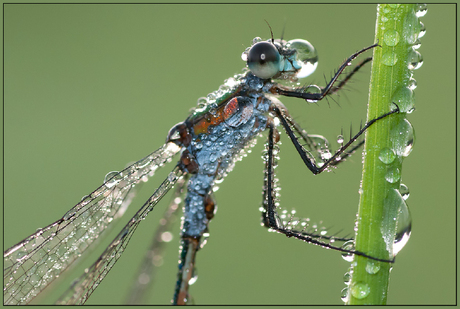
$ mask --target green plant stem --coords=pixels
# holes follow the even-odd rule
[[[380,46],[374,49],[368,110],[368,120],[376,118],[396,108],[392,102],[396,103],[401,108],[401,112],[382,119],[368,129],[365,142],[363,174],[355,242],[355,249],[377,258],[388,260],[393,259],[393,245],[399,204],[391,202],[391,195],[399,195],[400,177],[403,156],[398,149],[398,141],[393,140],[395,130],[404,126],[406,114],[412,107],[412,91],[408,86],[412,71],[408,69],[409,63],[414,54],[412,38],[412,31],[420,32],[420,24],[415,14],[415,4],[387,4],[378,6],[377,20],[375,34]],[[352,267],[352,276],[348,291],[348,299],[347,304],[386,304],[391,264],[384,262],[376,262],[370,259],[355,255]]]

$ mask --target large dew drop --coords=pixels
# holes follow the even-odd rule
[[[409,239],[411,231],[411,221],[412,221],[409,209],[404,199],[398,190],[394,189],[391,189],[384,202],[385,216],[382,221],[381,230],[382,235],[386,244],[387,251],[394,256],[405,246]]]
[[[413,127],[407,119],[404,119],[391,130],[390,134],[390,138],[393,145],[393,150],[396,155],[404,157],[408,156],[412,150],[413,145],[415,141],[415,136]]]
[[[410,113],[414,108],[414,95],[412,90],[410,87],[414,87],[413,84],[415,81],[414,79],[412,83],[411,81],[409,87],[405,87],[401,87],[395,91],[390,101],[393,102],[398,105],[399,108],[401,112],[403,112]]]
[[[411,45],[415,43],[418,38],[421,26],[420,27],[420,22],[418,18],[415,13],[416,12],[412,12],[407,15],[404,21],[403,32],[403,36],[407,43]]]

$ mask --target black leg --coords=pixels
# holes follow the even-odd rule
[[[262,222],[264,226],[279,233],[310,243],[338,251],[351,254],[355,254],[369,258],[378,261],[393,263],[395,259],[389,260],[381,259],[373,257],[361,252],[332,245],[332,243],[338,242],[342,243],[352,239],[350,238],[342,238],[311,233],[308,233],[305,229],[298,231],[295,225],[283,225],[276,210],[278,201],[277,196],[277,182],[274,171],[277,164],[277,158],[278,148],[275,144],[279,138],[279,134],[271,121],[269,127],[268,141],[266,145],[266,150],[264,154],[265,164],[263,195],[263,201]]]
[[[339,156],[345,152],[366,130],[369,127],[377,121],[386,117],[394,113],[399,112],[399,107],[395,104],[397,108],[393,110],[367,122],[360,130],[359,132],[352,137],[350,139],[347,143],[343,145],[327,160],[320,166],[317,165],[315,161],[311,156],[299,142],[297,137],[294,132],[298,129],[293,129],[290,124],[293,123],[293,119],[287,120],[290,118],[287,112],[283,106],[273,102],[271,109],[275,114],[280,121],[285,130],[305,164],[313,174],[318,174],[324,171],[328,166],[332,166],[338,164],[334,162],[341,159]]]
[[[372,60],[372,57],[369,57],[365,59],[360,63],[354,67],[352,71],[348,73],[344,79],[339,81],[338,85],[332,87],[328,93],[329,95],[337,92],[341,89],[342,89],[345,84],[351,79],[353,75],[357,72],[366,64]],[[324,91],[324,89],[321,90]]]
[[[293,131],[297,139],[301,139],[303,142],[303,147],[307,148],[307,151],[315,158],[316,162],[321,162],[323,165],[332,155],[329,149],[329,143],[326,138],[320,135],[309,134],[301,128],[299,124],[294,121],[290,116],[285,113],[285,118],[289,125]],[[336,166],[340,163],[343,162],[360,148],[364,145],[364,140],[360,140],[362,141],[358,141],[356,145],[348,149],[341,154],[340,159],[329,163],[329,166]],[[351,126],[349,137],[353,136]],[[360,131],[362,128],[361,124]]]
[[[351,77],[357,71],[367,62],[371,60],[366,60],[355,68],[344,80],[340,82],[338,86],[334,86],[338,79],[340,75],[351,62],[361,54],[370,49],[375,48],[379,44],[374,44],[359,51],[353,54],[345,60],[345,62],[341,65],[328,84],[324,88],[320,88],[322,92],[318,93],[307,93],[300,91],[293,90],[279,85],[275,85],[272,91],[277,94],[285,96],[301,98],[306,100],[310,102],[314,102],[318,101],[322,99],[327,95],[335,92],[339,90]]]

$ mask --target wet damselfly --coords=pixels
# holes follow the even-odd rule
[[[227,127],[226,132],[231,132],[232,137],[234,133],[241,134],[242,131],[239,131],[239,127],[247,124],[248,122],[253,121],[252,128],[260,128],[253,132],[253,131],[244,133],[241,140],[237,139],[236,138],[237,144],[246,144],[249,142],[250,136],[256,135],[256,133],[264,131],[267,127],[267,122],[272,123],[264,116],[270,107],[270,102],[275,102],[275,99],[269,99],[270,101],[264,102],[263,96],[258,96],[262,93],[261,88],[266,87],[268,91],[271,88],[274,95],[281,94],[290,95],[295,93],[286,92],[287,90],[281,87],[272,88],[275,84],[269,84],[264,81],[268,79],[268,76],[262,76],[266,79],[262,80],[251,76],[246,76],[244,72],[241,76],[236,76],[234,79],[227,82],[227,89],[223,89],[222,93],[216,95],[218,102],[216,107],[208,106],[198,106],[194,117],[189,119],[193,124],[196,137],[200,136],[200,138],[203,142],[203,137],[207,136],[211,139],[213,135],[208,135],[213,128],[218,126],[218,124],[225,123]],[[131,181],[135,182],[142,181],[145,175],[134,176],[134,179],[129,179],[135,172],[127,170],[123,173],[120,179],[119,174],[112,174],[107,177],[107,183],[101,187],[102,191],[94,193],[92,197],[97,197],[100,192],[101,194],[100,199],[106,200],[113,193],[109,193],[106,197],[103,192],[108,192],[112,190],[118,191],[120,189],[127,188],[128,183]],[[38,250],[39,253],[36,258],[32,258],[28,246],[26,251],[18,247],[8,252],[8,257],[9,261],[13,253],[16,254],[13,262],[18,260],[22,262],[26,260],[33,261],[39,263],[44,256],[50,264],[52,259],[56,261],[63,259],[62,256],[66,256],[65,250],[69,249],[64,246],[57,255],[48,253],[54,249],[52,248],[46,248],[43,250]],[[154,158],[138,162],[135,167],[141,170],[147,167],[155,166],[159,165],[173,154],[179,151],[179,148],[172,145],[162,148],[160,152],[155,153],[155,156],[158,155],[158,160]],[[46,274],[53,276],[57,273],[52,273],[47,270],[37,268],[32,272],[27,273],[30,280],[27,284],[34,287],[44,285],[47,283]],[[189,162],[193,162],[195,158],[183,155],[181,162],[183,163],[180,168],[174,170],[164,185],[166,189],[169,189],[170,182],[174,182],[183,174],[178,169],[184,169],[186,165],[188,170],[196,171],[196,167],[200,168],[201,163],[194,167],[189,166]],[[77,211],[68,211],[64,217],[64,221],[71,222],[70,227],[74,227],[76,222],[82,224],[90,222],[86,215]],[[87,235],[87,230],[91,233],[97,233],[92,235],[96,235],[104,227],[98,226],[97,222],[94,226],[91,222],[88,227],[83,225],[79,231],[73,229],[71,230],[76,232],[70,238],[84,239]],[[266,105],[262,111],[258,119],[253,118],[255,105],[250,104],[246,101],[245,96],[248,93],[254,93],[258,94],[253,99],[261,98],[259,100],[261,105]],[[222,159],[221,156],[217,156],[214,161],[210,160],[213,164],[214,162],[218,165],[210,168],[219,170],[223,166],[233,160],[235,153],[232,153],[233,149],[237,149],[241,146],[232,147],[228,148],[229,155],[226,159]],[[124,207],[123,202],[126,200],[124,191],[116,194],[121,194],[122,198],[114,198],[110,203],[110,205],[119,203],[120,207]],[[42,238],[45,233],[32,239],[36,241],[34,248],[38,248],[47,241],[42,242]],[[182,135],[180,134],[176,135],[175,133],[182,133],[183,128],[179,127],[180,130],[173,131],[170,136],[170,140],[175,140]],[[245,90],[238,90],[238,94],[241,98],[233,99],[237,96],[233,94],[240,85],[251,85]],[[284,109],[273,109],[274,117],[283,118],[283,110]],[[329,153],[325,150],[323,144],[323,148],[317,152],[319,156],[323,155],[323,159],[328,159]],[[125,230],[127,233],[122,232],[118,239],[123,243],[125,236],[129,234],[132,230],[129,228]],[[313,138],[307,138],[307,143],[313,140],[325,142],[324,138],[315,135]],[[56,243],[62,243],[61,241],[57,241],[58,235],[53,236],[52,232],[48,236],[54,237],[55,240],[51,242],[53,248]],[[199,235],[205,233],[206,221],[203,226],[199,227]],[[315,63],[314,57],[310,55],[308,58],[302,60],[312,63]],[[23,285],[14,283],[14,289],[18,291],[22,289]],[[313,100],[320,99],[313,96],[304,95],[306,99]],[[288,48],[285,53],[288,57],[291,56],[291,52],[292,48]],[[205,144],[200,147],[214,147],[214,141],[211,140],[212,144],[208,145]],[[313,145],[307,146],[305,147],[310,147],[313,153],[318,149]],[[92,199],[91,195],[79,205],[82,205]],[[179,295],[181,291],[187,291],[186,287],[178,288]],[[269,39],[265,44],[273,46],[273,42]],[[294,74],[296,70],[285,68],[286,72],[290,71]],[[79,243],[80,247],[85,247],[86,241]],[[278,43],[277,48],[282,49],[284,44]],[[219,146],[229,145],[229,141],[224,141],[223,145]],[[112,215],[119,213],[118,210],[113,210]],[[267,225],[271,219],[267,217],[265,221]],[[283,133],[284,141],[287,141],[287,136]],[[212,150],[208,155],[210,159],[213,154]],[[200,155],[195,155],[192,150],[191,154],[198,158]],[[209,175],[215,175],[214,173],[220,174],[220,172],[209,173]],[[91,274],[91,268],[89,268],[87,272]],[[200,193],[198,196],[202,196],[207,194]],[[54,263],[55,269],[60,268]],[[268,170],[271,170],[271,166],[268,164]],[[63,227],[63,221],[58,224]],[[91,228],[96,228],[96,230],[92,232]],[[209,217],[212,210],[207,213]],[[83,291],[87,292],[88,291],[85,287]],[[303,42],[297,42],[300,44],[306,44]],[[268,153],[272,151],[268,145],[269,148]],[[266,189],[266,192],[270,191],[272,189]],[[126,190],[126,196],[128,196],[128,190]],[[75,256],[72,252],[69,256]],[[117,258],[117,254],[115,253],[114,257]],[[36,289],[34,288],[28,290],[31,291]],[[8,299],[5,295],[5,302]],[[290,122],[289,118],[284,117],[285,118]],[[321,160],[321,158],[316,158],[316,160]],[[271,176],[271,172],[266,174]],[[272,181],[268,181],[266,186]],[[58,226],[54,226],[52,230],[56,228]],[[210,121],[211,125],[206,124]],[[4,265],[7,267],[10,265],[6,264]],[[280,106],[278,102],[276,106]],[[243,136],[247,133],[247,137]],[[172,168],[174,164],[170,164]],[[210,201],[207,205],[211,205]],[[80,248],[77,250],[81,250],[84,248]],[[79,257],[77,253],[75,257]],[[218,115],[225,115],[221,117]],[[258,122],[257,126],[254,124]],[[201,149],[196,147],[195,147],[195,149]],[[16,296],[12,297],[17,299]],[[309,46],[308,49],[312,49]],[[211,100],[213,98],[207,98]],[[244,113],[241,115],[238,113]],[[225,118],[225,121],[221,121]],[[217,140],[219,140],[219,134]],[[200,109],[205,109],[201,111]],[[94,220],[94,222],[99,220]]]

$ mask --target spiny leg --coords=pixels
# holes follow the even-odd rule
[[[386,117],[392,114],[399,112],[399,107],[394,103],[392,103],[396,105],[396,109],[382,115],[367,122],[359,131],[359,132],[352,137],[350,139],[347,143],[343,145],[326,161],[320,166],[317,165],[315,161],[311,156],[299,142],[290,124],[294,121],[290,120],[288,122],[289,115],[283,106],[273,102],[271,109],[275,114],[280,121],[285,130],[305,164],[313,174],[318,174],[324,171],[329,166],[334,165],[334,161],[340,160],[339,156],[347,150],[369,127],[377,121]]]
[[[263,194],[264,198],[263,203],[262,222],[264,226],[279,233],[286,235],[287,237],[291,237],[326,248],[336,250],[341,252],[363,256],[377,261],[388,262],[393,262],[394,260],[388,260],[376,258],[359,251],[351,250],[345,248],[332,245],[333,242],[338,241],[343,242],[351,239],[309,233],[304,230],[296,230],[295,223],[293,226],[280,224],[282,223],[276,211],[277,206],[276,187],[277,181],[275,177],[275,171],[278,150],[275,144],[279,139],[279,134],[273,124],[269,122],[269,132],[268,141],[266,145],[265,161],[266,167],[264,173],[264,181]]]
[[[312,155],[316,160],[316,162],[321,162],[323,165],[332,155],[329,148],[329,143],[326,138],[320,135],[313,134],[309,134],[296,122],[285,112],[285,118],[292,130],[297,140],[301,139],[304,143],[302,146],[307,148],[308,153]],[[340,159],[337,159],[329,164],[331,166],[336,166],[340,163],[345,161],[349,157],[353,154],[361,147],[364,145],[364,140],[360,140],[362,141],[358,141],[356,145],[348,149],[341,154]],[[353,136],[351,126],[349,136],[351,137]],[[361,123],[360,130],[363,128]],[[342,144],[343,147],[343,141]]]
[[[309,134],[298,125],[291,117],[287,117],[287,120],[293,129],[303,141],[305,144],[302,146],[306,146],[310,152],[316,155],[317,160],[323,162],[328,159],[329,152],[327,139],[319,135]],[[354,67],[352,71],[347,74],[343,80],[337,80],[338,84],[333,86],[329,91],[328,94],[333,94],[341,90],[344,86],[353,76],[357,72],[366,64],[372,60],[372,57],[368,57],[362,61]],[[357,145],[353,146],[349,151],[344,153],[341,157],[341,159],[331,163],[330,165],[334,166],[342,162],[348,157],[352,154],[358,149],[364,145],[364,141],[360,141]],[[321,92],[325,92],[326,87],[324,88],[319,88]],[[351,127],[350,129],[350,137],[352,136]],[[362,126],[359,128],[362,129]],[[357,52],[359,53],[363,51]]]
[[[270,120],[269,125],[269,137],[264,154],[265,163],[263,195],[263,202],[262,223],[265,227],[270,228],[283,225],[285,229],[290,229],[289,226],[296,225],[292,220],[298,221],[298,219],[289,218],[291,215],[286,215],[284,210],[280,218],[277,213],[276,210],[279,204],[278,195],[278,180],[275,175],[275,167],[277,166],[279,147],[276,145],[279,140],[279,133]],[[307,236],[312,238],[333,240],[332,241],[340,241],[344,242],[353,239],[326,235],[320,232],[316,234],[317,228],[313,225],[313,232],[308,232],[307,229],[309,226],[305,224],[299,224],[303,226],[302,231],[295,231],[300,235]],[[285,221],[286,218],[289,221]]]
[[[345,80],[340,82],[338,86],[333,86],[338,80],[339,77],[345,69],[355,59],[361,54],[368,50],[379,46],[377,43],[368,47],[362,49],[353,54],[345,60],[345,62],[341,65],[328,84],[324,88],[320,88],[320,93],[307,93],[300,91],[295,90],[279,85],[274,85],[271,91],[276,94],[291,97],[295,97],[304,99],[310,102],[315,102],[323,99],[327,95],[337,91],[341,88],[362,65],[358,65],[358,69],[352,71],[348,78],[345,78]]]
[[[338,85],[334,85],[330,90],[328,93],[329,95],[337,92],[343,88],[349,81],[353,76],[356,73],[366,64],[372,60],[372,57],[368,57],[362,61],[357,65],[353,68],[353,70],[348,73],[343,80],[338,80]],[[321,88],[322,92],[323,91],[325,89]]]

